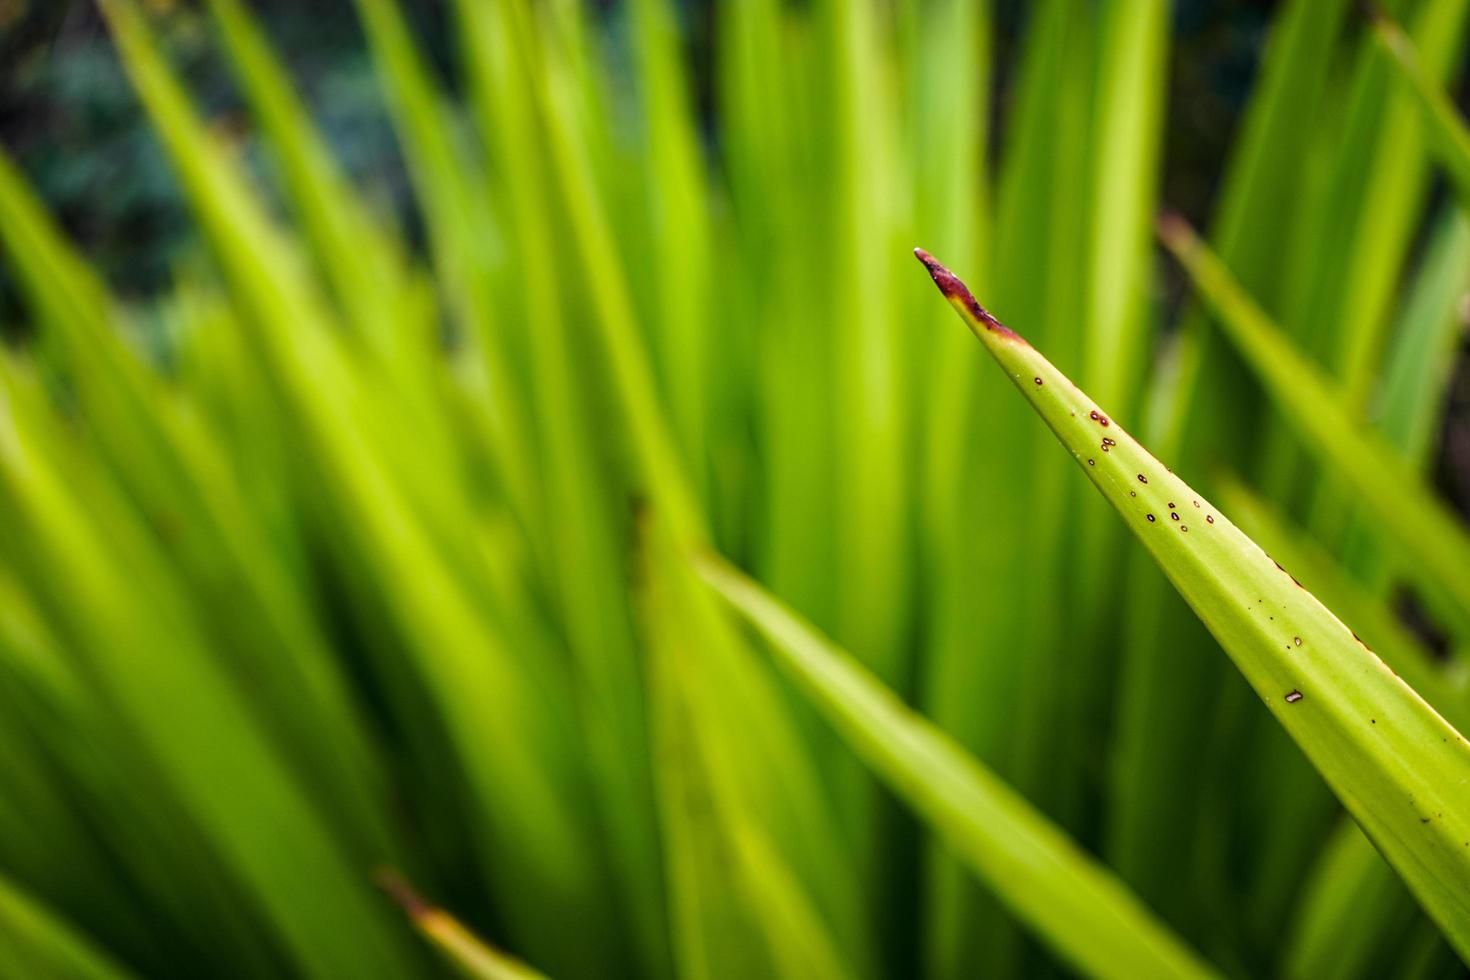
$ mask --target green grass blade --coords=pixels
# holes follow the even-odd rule
[[[1432,462],[1435,437],[1443,417],[1445,393],[1453,377],[1463,325],[1462,302],[1470,286],[1470,214],[1447,208],[1436,225],[1416,277],[1405,299],[1393,342],[1380,374],[1380,388],[1373,410],[1374,425],[1402,452],[1411,465],[1425,472]]]
[[[0,495],[18,540],[11,556],[51,609],[85,609],[87,614],[63,617],[69,647],[83,654],[91,677],[134,730],[203,837],[292,954],[302,974],[320,977],[394,975],[413,968],[414,962],[336,833],[252,718],[240,692],[213,659],[187,600],[186,587],[111,481],[75,454],[68,454],[38,407],[22,401],[9,378],[0,377],[0,397],[14,428],[0,437]],[[134,602],[134,589],[147,590],[148,603]]]
[[[1210,504],[1152,456],[1036,350],[980,307],[961,282],[925,253],[919,253],[941,291],[1134,534],[1224,648],[1254,690],[1303,751],[1461,953],[1470,952],[1470,804],[1470,743],[1393,673],[1334,616]]]
[[[1211,800],[1221,792],[1219,768],[1200,766],[1198,745],[1175,737],[1173,733],[1196,722],[1205,699],[1215,714],[1228,709],[1222,691],[1240,701],[1243,688],[1226,659],[1209,654],[1214,641],[1146,556],[1135,551],[1128,571],[1128,591],[1118,611],[1125,633],[1110,754],[1105,852],[1108,859],[1139,892],[1202,942],[1218,932],[1220,912],[1232,899],[1220,886],[1222,857],[1194,844],[1230,815]],[[1299,199],[1312,168],[1313,120],[1321,116],[1330,87],[1347,0],[1287,0],[1273,19],[1252,87],[1251,98],[1230,153],[1211,221],[1211,237],[1255,294],[1270,307],[1282,293],[1279,220]],[[1145,424],[1157,447],[1183,467],[1210,465],[1228,444],[1228,428],[1257,417],[1261,401],[1243,366],[1200,308],[1186,312],[1173,344],[1158,363]],[[1222,943],[1217,958],[1239,954],[1238,943]],[[1180,658],[1179,650],[1197,651],[1195,656]]]
[[[1355,823],[1344,820],[1334,829],[1307,881],[1282,959],[1281,974],[1291,980],[1362,980],[1385,975],[1384,970],[1398,976],[1403,964],[1384,962],[1384,937],[1400,937],[1413,922],[1415,907],[1401,884]]]
[[[730,734],[731,708],[722,704],[724,685],[712,685],[708,662],[711,644],[721,642],[688,613],[711,599],[682,563],[671,563],[668,544],[652,542],[642,603],[651,648],[659,780],[669,841],[669,869],[674,922],[690,930],[675,939],[680,975],[713,978],[728,975],[780,975],[796,980],[804,976],[851,977],[829,927],[806,891],[813,881],[801,882],[757,818],[761,807],[739,770],[745,751]]]
[[[1396,282],[1407,258],[1428,191],[1430,173],[1424,149],[1424,130],[1407,97],[1395,84],[1386,61],[1366,37],[1361,44],[1348,90],[1347,110],[1341,133],[1322,135],[1329,154],[1325,179],[1294,223],[1294,237],[1285,262],[1289,287],[1280,322],[1302,349],[1323,362],[1341,385],[1348,405],[1359,411],[1370,395],[1375,366],[1389,322],[1388,311]],[[1414,35],[1429,43],[1429,63],[1443,76],[1454,56],[1470,9],[1458,0],[1428,0],[1415,6]]]
[[[63,980],[126,980],[133,975],[116,963],[87,938],[0,876],[0,949],[4,950],[5,963],[4,970],[8,975]]]
[[[1462,208],[1470,213],[1470,132],[1455,105],[1438,80],[1426,69],[1413,41],[1398,24],[1381,11],[1375,10],[1373,28],[1376,41],[1391,57],[1391,62],[1406,81],[1423,112],[1431,143]]]
[[[1413,919],[1414,901],[1352,821],[1340,821],[1331,841],[1319,854],[1297,901],[1286,936],[1285,971],[1293,978],[1374,977],[1373,963]],[[1470,730],[1470,691],[1463,672],[1447,672],[1400,622],[1391,608],[1356,582],[1321,549],[1285,523],[1280,514],[1240,484],[1227,479],[1221,487],[1221,501],[1248,534],[1297,574],[1306,587],[1332,608],[1350,610],[1351,628],[1459,731]],[[1272,852],[1258,864],[1256,889],[1290,894],[1297,882],[1281,880],[1299,875],[1301,864]],[[1310,852],[1321,832],[1313,820],[1275,837],[1287,851]],[[1257,897],[1253,905],[1268,904]]]
[[[1384,544],[1390,545],[1434,609],[1462,635],[1470,635],[1470,536],[1403,458],[1377,434],[1359,425],[1342,406],[1341,394],[1313,363],[1296,351],[1211,252],[1181,220],[1161,221],[1160,235],[1190,275],[1203,298],[1216,312],[1220,325],[1310,452],[1352,489],[1382,527]]]
[[[49,364],[71,380],[99,448],[144,512],[171,513],[169,545],[195,576],[195,598],[220,619],[217,644],[228,652],[222,662],[247,673],[259,695],[256,708],[298,749],[292,758],[323,798],[342,811],[379,859],[386,858],[386,830],[376,816],[382,777],[370,762],[360,719],[349,703],[344,682],[302,596],[292,589],[290,566],[268,548],[262,517],[252,507],[216,442],[218,434],[196,424],[125,341],[112,298],[67,244],[8,160],[0,153],[0,233],[36,311]]]
[[[705,523],[659,399],[659,388],[638,318],[606,203],[601,197],[589,131],[578,127],[579,111],[575,49],[553,39],[541,46],[542,71],[532,89],[547,130],[550,167],[568,214],[575,252],[583,268],[596,341],[600,344],[608,380],[624,422],[638,471],[662,518],[671,522],[680,536],[701,536]],[[510,6],[520,19],[523,34],[529,30],[530,5],[518,0]]]
[[[766,637],[779,662],[854,750],[886,782],[920,814],[1020,918],[1064,958],[1088,974],[1103,977],[1204,977],[1213,972],[1151,915],[1125,887],[1023,799],[938,730],[907,707],[849,655],[838,650],[757,585],[720,560],[701,556],[695,564],[703,579]]]
[[[1349,610],[1350,626],[1381,658],[1459,731],[1470,730],[1470,691],[1463,677],[1447,672],[1399,620],[1390,605],[1367,590],[1299,530],[1290,526],[1280,513],[1241,484],[1227,478],[1220,487],[1220,499],[1245,532],[1291,569],[1308,589],[1332,608]]]
[[[638,652],[624,592],[624,562],[616,504],[617,484],[596,464],[593,413],[577,372],[573,314],[557,280],[554,210],[548,193],[544,142],[528,100],[499,99],[498,94],[532,84],[525,53],[512,44],[505,6],[466,2],[459,5],[471,70],[471,92],[481,131],[500,181],[525,313],[530,390],[548,515],[556,515],[543,530],[551,576],[558,586],[556,600],[569,648],[579,666],[579,705],[587,735],[593,779],[601,795],[600,821],[608,830],[608,848],[630,901],[625,902],[647,976],[667,971],[656,833],[653,819],[644,697]]]
[[[386,869],[379,872],[378,879],[380,885],[398,904],[417,930],[433,945],[466,977],[476,980],[546,980],[545,975],[486,943],[447,911],[427,902],[396,872]]]
[[[708,388],[712,379],[709,348],[714,337],[703,327],[709,312],[704,303],[711,290],[714,272],[706,168],[691,107],[693,95],[682,52],[675,5],[671,0],[636,0],[631,12],[635,34],[640,98],[648,128],[644,178],[649,210],[653,217],[651,274],[657,289],[656,345],[671,420],[696,492],[704,488],[707,459]]]
[[[237,0],[210,0],[209,8],[233,60],[258,121],[278,161],[285,190],[340,305],[349,312],[349,322],[362,331],[367,339],[387,353],[405,332],[400,330],[395,338],[394,299],[402,284],[402,258],[352,193],[292,87],[291,82],[247,8]]]
[[[470,179],[470,166],[462,159],[435,82],[404,21],[397,0],[356,0],[358,8],[428,228],[435,267],[452,308],[484,362],[489,379],[490,433],[500,478],[513,505],[525,520],[534,520],[540,508],[533,475],[526,466],[534,456],[525,445],[527,402],[508,350],[510,340],[496,316],[497,305],[487,269],[500,242],[480,183]]]
[[[486,879],[517,943],[551,968],[615,960],[621,939],[603,916],[606,881],[582,797],[585,772],[574,744],[559,666],[538,644],[513,634],[485,579],[481,539],[470,533],[478,519],[457,481],[443,479],[442,460],[430,456],[380,403],[335,342],[331,316],[292,260],[291,244],[270,225],[240,176],[206,136],[131,5],[108,3],[119,43],[244,318],[282,396],[300,461],[313,476],[311,493],[322,535],[339,550],[339,568],[379,619],[373,640],[388,647],[378,668],[423,689],[437,716],[430,727],[448,735],[451,759],[438,752],[421,762],[439,772],[459,772],[475,815],[473,839],[495,871]],[[542,897],[534,906],[518,899],[533,887]],[[579,943],[563,942],[569,926],[579,931]]]

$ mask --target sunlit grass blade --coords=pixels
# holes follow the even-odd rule
[[[1002,644],[977,644],[975,624],[988,618],[972,587],[974,566],[997,558],[966,547],[974,514],[967,504],[967,477],[975,467],[975,432],[988,424],[969,410],[976,393],[980,365],[966,355],[966,338],[953,331],[933,331],[929,357],[914,357],[906,384],[914,401],[912,422],[921,459],[914,480],[918,558],[916,575],[925,576],[917,615],[929,628],[923,647],[917,653],[916,704],[971,752],[994,740],[976,737],[977,729],[1004,730],[990,706],[1009,698],[1007,685],[987,683],[986,670],[1009,667],[1006,657],[992,655]],[[975,267],[985,267],[991,246],[987,140],[991,121],[983,108],[989,95],[992,68],[991,11],[966,0],[950,0],[942,4],[911,4],[915,33],[910,54],[909,145],[914,149],[914,225]],[[938,843],[926,841],[922,932],[926,969],[933,980],[961,976],[974,967],[973,950],[982,948],[999,970],[999,953],[979,915],[999,923],[1004,913],[961,864]],[[901,279],[905,307],[923,284]],[[798,606],[800,595],[779,593]]]
[[[667,949],[660,937],[665,923],[649,770],[645,702],[638,651],[623,590],[624,568],[614,479],[596,462],[593,409],[580,384],[573,327],[577,316],[558,282],[555,210],[547,187],[545,142],[529,100],[500,99],[499,94],[533,84],[526,53],[513,44],[505,4],[460,3],[473,104],[499,182],[526,319],[525,342],[542,483],[551,519],[541,528],[567,643],[579,667],[578,699],[592,761],[591,774],[600,795],[600,821],[607,829],[613,865],[630,900],[624,903],[646,976],[666,971]]]
[[[1400,271],[1407,260],[1429,187],[1430,170],[1424,151],[1424,128],[1369,37],[1360,41],[1347,93],[1345,117],[1339,134],[1327,130],[1320,138],[1330,150],[1326,171],[1296,219],[1284,266],[1289,287],[1279,320],[1298,346],[1321,361],[1341,385],[1347,405],[1358,411],[1370,393],[1376,364],[1390,320],[1388,310]],[[1446,75],[1458,48],[1468,9],[1460,0],[1427,0],[1414,5],[1414,34],[1427,43],[1427,61],[1437,75]]]
[[[221,622],[216,631],[221,663],[251,678],[257,711],[299,748],[292,758],[321,797],[350,817],[347,832],[362,837],[368,849],[385,858],[387,832],[376,816],[382,777],[370,761],[361,719],[349,702],[345,684],[302,595],[292,589],[289,564],[267,546],[263,520],[231,470],[214,434],[183,410],[148,364],[127,345],[117,304],[66,241],[4,155],[0,153],[0,242],[7,248],[35,311],[48,364],[71,381],[100,455],[107,459],[142,512],[171,514],[168,543],[194,575],[195,598]]]
[[[653,537],[645,563],[642,609],[650,645],[658,778],[666,838],[672,921],[688,930],[675,940],[679,976],[718,978],[727,975],[781,975],[795,980],[808,976],[840,978],[854,975],[845,960],[863,955],[855,943],[841,950],[826,919],[812,902],[811,882],[803,883],[771,841],[759,815],[759,798],[739,769],[744,750],[732,737],[731,712],[721,705],[721,686],[712,683],[711,645],[728,641],[701,626],[702,615],[690,615],[710,599],[682,562],[671,561],[669,545]],[[851,914],[840,925],[849,936],[860,921]],[[847,905],[855,910],[857,893]]]
[[[716,557],[701,556],[693,559],[702,578],[766,637],[780,664],[862,759],[938,832],[949,847],[991,887],[1004,903],[1062,957],[1088,974],[1104,977],[1203,977],[1213,972],[1163,926],[1114,877],[1081,851],[1067,836],[939,730],[914,713],[858,663],[835,647],[753,582]]]
[[[946,298],[1136,536],[1230,656],[1260,698],[1305,753],[1461,954],[1470,952],[1470,820],[1470,744],[1354,636],[1349,629],[1210,504],[1152,456],[1036,350],[983,309],[958,279],[924,252],[918,254]]]
[[[713,333],[703,328],[710,312],[703,302],[713,288],[714,262],[709,200],[705,190],[707,168],[690,104],[694,94],[686,69],[675,4],[669,0],[635,0],[631,10],[637,57],[640,101],[649,127],[643,177],[653,222],[651,268],[657,295],[656,351],[672,424],[695,490],[703,499],[709,462],[707,433],[712,402],[706,398],[711,378],[710,349]]]
[[[291,242],[272,227],[236,169],[208,139],[131,5],[114,2],[107,5],[128,67],[169,153],[257,349],[268,364],[302,461],[315,477],[312,492],[319,532],[335,550],[338,570],[378,622],[373,637],[395,710],[423,721],[421,695],[435,708],[430,730],[446,732],[451,752],[429,755],[438,776],[461,775],[476,818],[473,839],[495,871],[487,880],[518,944],[552,969],[563,963],[615,960],[621,938],[604,917],[606,878],[582,798],[584,775],[558,665],[537,644],[513,635],[485,580],[475,515],[457,481],[443,479],[392,415],[383,411],[341,351],[322,301],[293,261]],[[534,906],[518,900],[527,888],[536,888],[542,900]],[[573,923],[581,938],[575,945],[561,940]]]
[[[1017,68],[1015,110],[1005,131],[997,172],[994,237],[1006,247],[992,249],[991,286],[1082,362],[1087,303],[1087,224],[1076,217],[1090,212],[1094,173],[1089,148],[1089,94],[1099,55],[1093,36],[1103,12],[1098,5],[1070,0],[1047,0],[1029,9],[1023,54]],[[1070,682],[1079,675],[1065,660],[1072,646],[1071,623],[1043,613],[1056,599],[1049,590],[1030,590],[1003,598],[1000,590],[977,602],[1000,601],[985,613],[986,655],[1013,662],[1015,690],[997,695],[1014,699],[1014,728],[1027,736],[1003,739],[994,758],[999,773],[1064,827],[1080,829],[1085,747],[1077,729],[1055,729],[1051,720],[1058,709],[1071,716],[1092,713],[1088,702],[1096,692]],[[1005,503],[998,500],[985,528],[1002,580],[1016,574],[1069,589],[1073,576],[1062,544],[1073,533],[1073,487],[1061,478],[1062,462],[1022,437],[1015,423],[1024,416],[1024,408],[989,385],[977,383],[977,403],[970,408],[983,426],[977,464],[961,492],[991,499],[1013,486],[1019,493]],[[1050,729],[1056,736],[1051,741],[1030,736]],[[1048,270],[1044,286],[1035,277],[1040,269]]]
[[[1105,852],[1107,858],[1139,892],[1202,943],[1218,933],[1220,909],[1230,907],[1218,854],[1194,845],[1205,833],[1217,831],[1232,814],[1211,802],[1231,775],[1199,764],[1201,747],[1173,735],[1198,720],[1203,702],[1215,716],[1229,711],[1243,689],[1225,659],[1204,654],[1214,642],[1147,557],[1135,551],[1119,616],[1124,628],[1112,740],[1109,747]],[[1279,219],[1300,202],[1312,165],[1316,126],[1331,93],[1341,27],[1349,0],[1289,0],[1278,7],[1256,67],[1252,90],[1212,206],[1211,238],[1265,303],[1276,303],[1283,291]],[[1261,412],[1261,399],[1230,347],[1195,303],[1154,366],[1148,413],[1138,419],[1158,448],[1181,467],[1207,465],[1231,446],[1225,434],[1237,426],[1250,426]],[[1241,944],[1221,942],[1211,953],[1237,956]],[[1180,658],[1179,650],[1201,650],[1200,656]]]
[[[109,477],[74,451],[67,453],[56,425],[16,380],[0,373],[0,395],[9,424],[0,437],[0,499],[13,520],[14,541],[7,554],[50,609],[84,608],[87,615],[51,619],[65,627],[67,644],[84,656],[91,677],[135,732],[211,850],[290,951],[303,974],[326,978],[348,972],[369,977],[412,969],[413,960],[355,868],[348,850],[251,715],[240,691],[208,653],[208,643],[189,604],[186,587]],[[273,815],[269,823],[249,818],[256,806]],[[149,602],[135,603],[133,589],[146,589]]]
[[[618,250],[606,203],[600,196],[590,133],[576,124],[580,121],[575,49],[553,37],[538,45],[530,40],[531,20],[536,14],[524,0],[516,0],[508,7],[514,13],[513,24],[530,51],[540,47],[540,72],[535,76],[531,94],[546,128],[549,169],[567,212],[574,252],[584,272],[593,329],[591,333],[604,356],[606,377],[627,430],[637,471],[663,519],[668,520],[680,536],[702,534],[703,520],[660,400],[648,348],[639,325],[623,259]]]
[[[435,266],[451,307],[482,359],[488,376],[489,427],[498,474],[513,505],[524,519],[534,520],[539,508],[534,474],[527,468],[533,456],[525,444],[527,407],[519,373],[513,369],[505,325],[499,322],[489,272],[493,254],[503,246],[480,183],[470,179],[471,167],[463,158],[430,70],[408,30],[396,0],[357,0],[357,6],[426,221]]]
[[[1470,536],[1403,458],[1377,434],[1360,426],[1344,406],[1341,394],[1316,365],[1295,350],[1260,308],[1247,296],[1216,257],[1182,220],[1171,218],[1160,223],[1160,235],[1190,275],[1200,293],[1217,314],[1220,325],[1308,449],[1355,492],[1383,530],[1383,545],[1392,549],[1438,613],[1447,619],[1460,635],[1470,635]]]

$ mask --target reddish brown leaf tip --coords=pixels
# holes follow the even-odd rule
[[[394,868],[384,867],[377,870],[374,876],[379,887],[402,908],[405,913],[412,918],[419,919],[432,911],[433,907],[419,895],[407,881]]]
[[[1197,235],[1186,219],[1175,211],[1165,209],[1156,217],[1156,233],[1163,242],[1173,250],[1182,250],[1187,248],[1197,241]]]
[[[958,302],[989,330],[1014,338],[1020,339],[1016,333],[1001,323],[976,301],[969,289],[962,281],[924,249],[915,247],[914,254],[925,267],[938,288],[945,297],[953,302]]]

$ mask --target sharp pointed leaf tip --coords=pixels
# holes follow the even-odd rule
[[[923,248],[914,248],[914,254],[925,267],[942,294],[953,303],[961,306],[988,330],[1019,339],[1019,335],[1003,324],[978,303],[966,285],[946,267]]]

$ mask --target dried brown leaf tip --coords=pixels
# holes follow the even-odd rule
[[[394,900],[410,918],[418,920],[434,912],[434,907],[422,898],[395,869],[384,867],[377,870],[375,877],[378,886]]]
[[[914,254],[926,268],[942,294],[952,302],[961,305],[988,330],[1018,340],[1023,340],[1020,336],[1000,322],[976,301],[967,286],[947,268],[922,248],[914,248]]]

